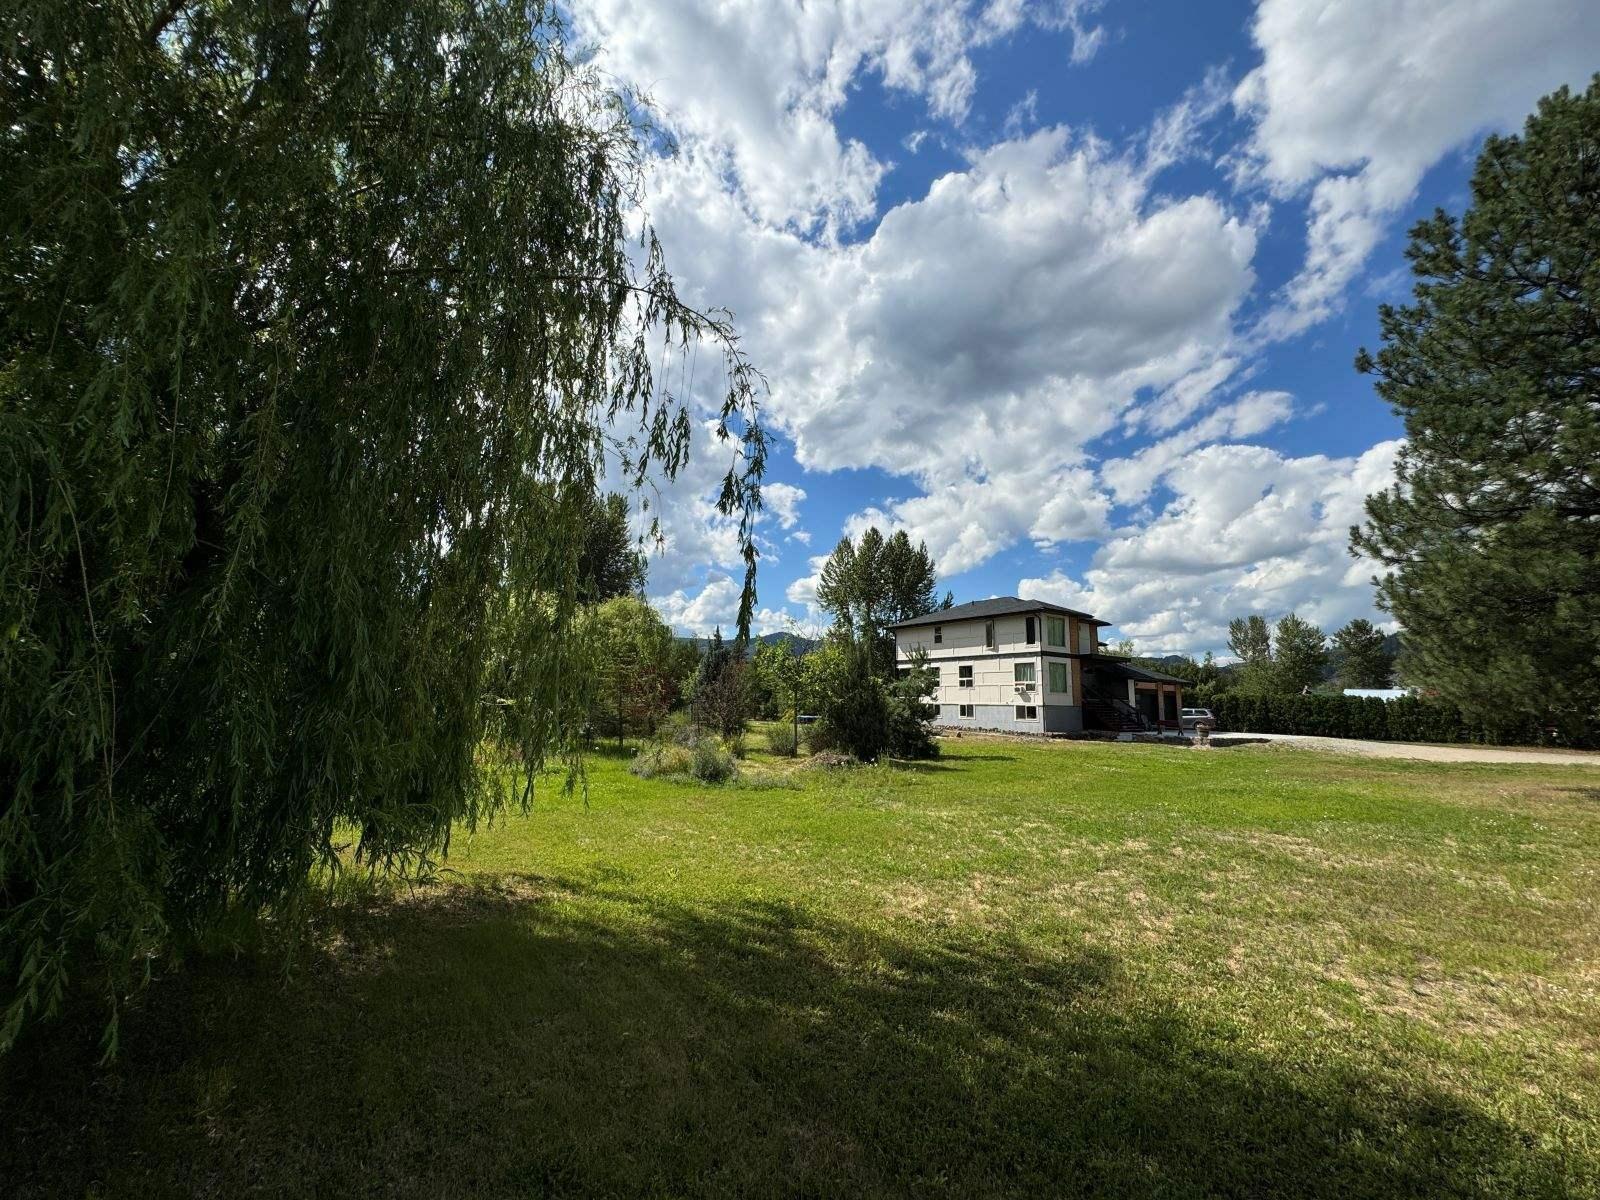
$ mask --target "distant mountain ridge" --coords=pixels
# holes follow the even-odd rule
[[[795,634],[775,632],[752,637],[751,642],[770,645],[785,639],[791,640],[800,654],[809,653],[820,645],[820,641]],[[711,639],[706,637],[686,637],[680,636],[676,640],[681,643],[693,644],[697,650],[704,653],[711,643]],[[724,634],[724,643],[731,643],[733,639]]]

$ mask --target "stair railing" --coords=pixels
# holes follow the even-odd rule
[[[1152,730],[1154,727],[1142,711],[1125,700],[1101,694],[1095,690],[1085,686],[1084,697],[1086,701],[1094,701],[1111,706],[1114,712],[1131,718],[1136,721],[1140,728],[1147,731]]]

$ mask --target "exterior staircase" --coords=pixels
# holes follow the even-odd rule
[[[1083,704],[1084,728],[1119,732],[1149,732],[1152,728],[1150,722],[1132,705],[1125,701],[1103,697],[1086,695]]]

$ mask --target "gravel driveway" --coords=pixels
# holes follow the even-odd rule
[[[1243,733],[1215,734],[1211,740],[1214,746],[1222,747],[1262,741],[1292,746],[1376,757],[1451,762],[1467,762],[1513,764],[1545,764],[1600,768],[1600,752],[1562,752],[1500,748],[1466,745],[1454,746],[1413,744],[1298,735]]]

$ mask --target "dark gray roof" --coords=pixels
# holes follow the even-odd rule
[[[1086,661],[1098,667],[1109,667],[1122,676],[1140,682],[1180,683],[1190,687],[1189,681],[1141,666],[1137,666],[1123,658],[1100,655],[1088,656]]]
[[[930,612],[889,626],[893,629],[954,622],[969,619],[984,619],[999,616],[1043,612],[1074,616],[1099,626],[1109,625],[1087,613],[1037,600],[1027,600],[1014,597],[995,597]]]

